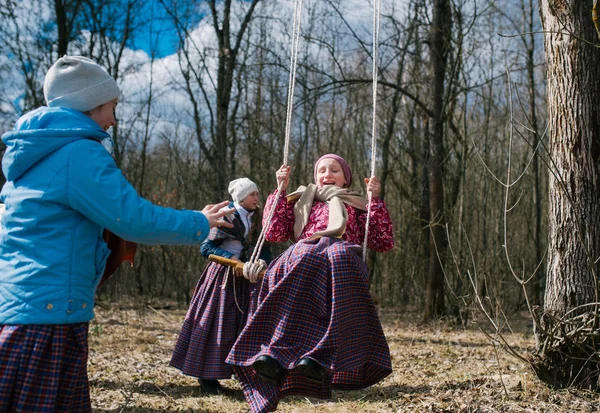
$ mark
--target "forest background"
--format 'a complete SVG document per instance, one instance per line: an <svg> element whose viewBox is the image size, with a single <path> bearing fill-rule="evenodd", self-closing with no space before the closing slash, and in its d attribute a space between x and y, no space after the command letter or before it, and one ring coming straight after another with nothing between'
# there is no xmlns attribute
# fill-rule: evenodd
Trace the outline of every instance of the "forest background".
<svg viewBox="0 0 600 413"><path fill-rule="evenodd" d="M531 0L395 0L382 2L379 42L377 116L377 171L396 230L396 247L389 253L369 256L372 294L381 307L408 308L422 313L424 320L448 314L463 323L476 302L510 315L544 301L548 214L548 156L546 126L546 72L537 1ZM244 175L258 183L263 199L275 189L275 171L282 164L294 4L291 0L199 1L159 0L6 0L0 7L0 131L9 131L20 115L44 104L42 89L45 71L63 54L90 56L115 76L123 92L116 114L119 121L112 131L116 161L140 195L155 203L176 208L200 209L203 205L228 198L227 182ZM372 128L373 3L365 0L304 0L291 130L292 187L312 181L312 164L321 154L335 152L347 159L356 178L369 176ZM123 267L98 293L111 301L127 296L167 300L186 306L205 262L197 247L139 246L134 267ZM514 270L528 279L526 285L516 279ZM353 188L365 191L357 178Z"/></svg>

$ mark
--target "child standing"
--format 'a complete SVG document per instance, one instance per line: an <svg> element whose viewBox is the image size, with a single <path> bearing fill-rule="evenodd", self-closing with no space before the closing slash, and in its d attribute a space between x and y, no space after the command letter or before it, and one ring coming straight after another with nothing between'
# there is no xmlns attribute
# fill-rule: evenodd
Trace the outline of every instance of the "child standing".
<svg viewBox="0 0 600 413"><path fill-rule="evenodd" d="M274 411L281 397L295 394L329 399L332 390L360 389L375 384L391 373L391 360L386 340L369 291L367 268L361 257L361 246L365 235L367 201L349 188L352 182L352 174L347 162L336 154L328 154L317 160L314 170L315 183L299 189L274 205L274 195L269 197L265 210L277 208L265 239L274 242L283 242L291 238L296 242L271 264L264 277L257 308L226 359L234 369L253 413ZM372 193L370 225L368 247L381 252L390 250L394 245L393 228L385 203L379 198L380 184L376 177L370 177L366 189ZM289 167L283 166L276 175L284 191L289 183Z"/></svg>
<svg viewBox="0 0 600 413"><path fill-rule="evenodd" d="M211 262L205 268L198 282L172 356L171 365L186 374L198 378L203 392L207 394L219 394L223 390L217 379L229 379L232 374L232 368L225 363L225 359L246 322L247 316L251 314L256 303L257 285L242 277L236 277L229 266ZM235 212L231 215L224 218L234 226L230 228L214 228L205 242L201 246L202 255L206 257L212 254L242 262L248 261L252 254L254 246L253 242L261 231L261 217L259 209L259 193L256 184L247 178L239 178L229 183L229 191L233 200L229 205ZM265 248L261 253L261 260L270 261L270 252Z"/></svg>
<svg viewBox="0 0 600 413"><path fill-rule="evenodd" d="M120 92L116 82L104 69L88 58L75 56L61 57L49 70L44 80L44 93L47 105L21 116L12 131L1 136L7 147L2 160L2 170L7 180L0 194L0 199L6 206L0 226L0 412L91 412L87 370L88 348L88 323L93 317L95 290L104 271L109 250L102 237L104 228L131 242L154 244L198 244L205 239L211 227L229 224L219 219L229 211L219 211L227 204L209 205L201 211L177 210L157 206L140 197L125 178L110 155L100 142L110 137L106 131L115 124L114 112Z"/></svg>

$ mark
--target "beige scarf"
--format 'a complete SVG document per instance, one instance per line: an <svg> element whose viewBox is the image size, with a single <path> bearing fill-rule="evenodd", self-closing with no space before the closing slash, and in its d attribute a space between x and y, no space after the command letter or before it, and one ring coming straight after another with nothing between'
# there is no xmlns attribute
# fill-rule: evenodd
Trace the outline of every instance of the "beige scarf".
<svg viewBox="0 0 600 413"><path fill-rule="evenodd" d="M328 185L318 188L316 184L310 184L307 186L301 186L294 192L288 195L288 201L298 200L294 206L294 214L295 218L293 240L297 241L301 235L304 228L308 222L312 206L315 200L326 202L329 207L329 216L327 228L312 235L309 239L317 239L321 237L328 237L341 238L345 231L348 218L348 215L344 203L364 211L367 211L367 201L359 194L347 188L342 188L332 185Z"/></svg>

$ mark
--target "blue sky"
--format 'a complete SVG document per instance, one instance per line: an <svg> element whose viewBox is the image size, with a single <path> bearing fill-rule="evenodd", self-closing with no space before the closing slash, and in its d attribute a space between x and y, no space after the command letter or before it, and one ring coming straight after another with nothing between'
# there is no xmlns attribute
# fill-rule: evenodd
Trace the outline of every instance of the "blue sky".
<svg viewBox="0 0 600 413"><path fill-rule="evenodd" d="M143 50L150 55L154 43L156 46L155 50L157 58L161 58L172 54L176 52L179 40L172 20L165 12L159 0L147 0L138 12L145 15L149 18L151 25L148 29L134 33L133 44L133 49ZM194 17L192 21L188 22L188 25L197 25L202 15L191 13Z"/></svg>

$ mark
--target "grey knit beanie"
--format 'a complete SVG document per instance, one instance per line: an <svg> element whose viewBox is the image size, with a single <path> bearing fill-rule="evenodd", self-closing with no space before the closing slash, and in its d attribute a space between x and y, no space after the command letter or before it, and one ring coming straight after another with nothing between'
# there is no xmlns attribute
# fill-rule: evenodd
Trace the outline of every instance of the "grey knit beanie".
<svg viewBox="0 0 600 413"><path fill-rule="evenodd" d="M120 97L120 90L114 78L110 76L106 70L90 59L82 56L65 56L58 59L46 74L44 84L44 96L49 107L65 107L85 112Z"/></svg>
<svg viewBox="0 0 600 413"><path fill-rule="evenodd" d="M231 195L233 200L239 204L242 201L251 193L258 190L257 186L254 182L247 178L239 178L230 182L228 189L228 191Z"/></svg>

